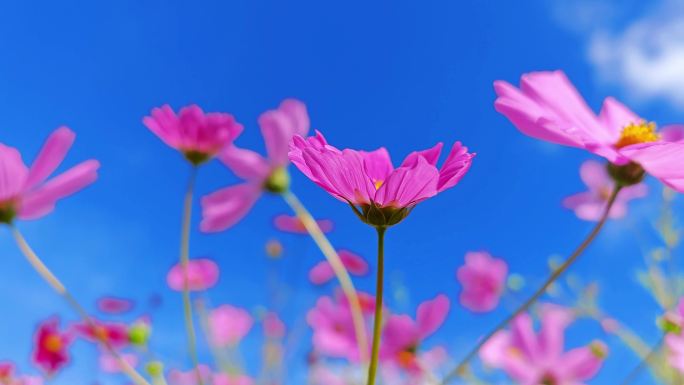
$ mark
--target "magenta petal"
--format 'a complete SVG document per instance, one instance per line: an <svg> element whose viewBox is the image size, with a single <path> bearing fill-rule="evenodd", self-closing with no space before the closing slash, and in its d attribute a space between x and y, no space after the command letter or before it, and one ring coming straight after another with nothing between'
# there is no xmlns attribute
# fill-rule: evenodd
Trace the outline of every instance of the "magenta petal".
<svg viewBox="0 0 684 385"><path fill-rule="evenodd" d="M270 167L268 163L262 156L255 152L247 149L243 149L235 146L230 146L219 155L219 159L236 175L243 179L251 181L262 181L266 179L270 172Z"/></svg>
<svg viewBox="0 0 684 385"><path fill-rule="evenodd" d="M606 165L600 162L593 160L587 160L580 167L580 177L587 187L592 191L600 191L606 187L610 188L614 183L608 174Z"/></svg>
<svg viewBox="0 0 684 385"><path fill-rule="evenodd" d="M29 189L44 181L48 176L54 172L64 159L75 139L75 133L66 127L60 127L50 135L31 167L28 178L26 182L26 188Z"/></svg>
<svg viewBox="0 0 684 385"><path fill-rule="evenodd" d="M25 182L28 177L29 172L23 162L19 151L14 148L0 144L0 202L15 198L23 192Z"/></svg>
<svg viewBox="0 0 684 385"><path fill-rule="evenodd" d="M97 179L97 171L100 166L99 162L95 160L88 160L53 178L35 190L28 193L22 199L19 217L23 219L34 219L45 215L52 211L57 201L74 193L86 187Z"/></svg>
<svg viewBox="0 0 684 385"><path fill-rule="evenodd" d="M630 124L637 124L643 120L623 104L611 97L609 97L604 100L602 108L599 114L599 121L609 130L611 142L617 142L623 128Z"/></svg>
<svg viewBox="0 0 684 385"><path fill-rule="evenodd" d="M252 183L246 183L229 187L222 189L201 198L202 212L202 221L200 226L202 231L207 232L215 232L224 230L234 225L248 213L261 194L261 187Z"/></svg>
<svg viewBox="0 0 684 385"><path fill-rule="evenodd" d="M303 102L295 99L285 99L280 105L278 109L289 117L291 124L291 136L296 135L304 136L307 135L310 129L310 120L306 106Z"/></svg>
<svg viewBox="0 0 684 385"><path fill-rule="evenodd" d="M436 166L443 147L443 143L439 142L434 146L432 148L420 151L415 151L409 154L404 160L401 165L401 167L413 167L417 162L418 158L424 158L430 165Z"/></svg>
<svg viewBox="0 0 684 385"><path fill-rule="evenodd" d="M269 160L275 165L284 165L287 161L287 156L289 149L289 144L293 135L291 122L286 115L276 110L272 110L264 113L259 117L259 123L266 145Z"/></svg>
<svg viewBox="0 0 684 385"><path fill-rule="evenodd" d="M303 158L312 176L312 180L334 196L341 200L359 204L369 204L376 189L370 178L364 173L363 158L359 152L351 150L345 150L341 152L332 151L327 149L315 149L309 146L303 153Z"/></svg>
<svg viewBox="0 0 684 385"><path fill-rule="evenodd" d="M364 275L368 273L369 266L367 262L360 256L350 251L346 250L339 250L338 254L344 266L350 274L357 275Z"/></svg>
<svg viewBox="0 0 684 385"><path fill-rule="evenodd" d="M359 152L363 158L366 174L375 182L383 182L394 169L388 151L383 147L371 152L359 151Z"/></svg>
<svg viewBox="0 0 684 385"><path fill-rule="evenodd" d="M440 171L439 179L437 188L439 193L456 185L462 178L470 168L472 161L475 154L469 153L467 147L463 146L460 142L455 142L449 154Z"/></svg>
<svg viewBox="0 0 684 385"><path fill-rule="evenodd" d="M577 348L569 351L563 355L562 359L563 365L558 368L562 373L563 378L577 382L591 379L597 374L602 365L604 360L593 351L596 349L607 351L606 345L597 342L598 346Z"/></svg>
<svg viewBox="0 0 684 385"><path fill-rule="evenodd" d="M412 167L400 167L394 170L376 193L374 201L381 206L407 207L433 196L437 194L437 185L439 178L439 172L433 165L429 164L425 158L419 157L417 163Z"/></svg>
<svg viewBox="0 0 684 385"><path fill-rule="evenodd" d="M670 142L679 142L684 141L684 125L677 124L675 125L669 125L664 127L660 130L660 134L663 141Z"/></svg>
<svg viewBox="0 0 684 385"><path fill-rule="evenodd" d="M233 346L237 344L248 334L252 327L254 322L252 317L246 310L227 305L223 305L210 312L208 319L211 342L213 346L222 347Z"/></svg>
<svg viewBox="0 0 684 385"><path fill-rule="evenodd" d="M684 178L684 146L684 142L654 142L628 146L621 149L620 152L633 161L638 163L651 175L659 179L671 179Z"/></svg>
<svg viewBox="0 0 684 385"><path fill-rule="evenodd" d="M546 355L553 357L559 357L564 349L564 336L565 330L572 320L572 314L570 310L554 305L547 304L542 306L541 319L541 330L539 334L539 341L540 347Z"/></svg>
<svg viewBox="0 0 684 385"><path fill-rule="evenodd" d="M676 178L674 179L666 179L662 180L667 186L681 193L684 193L684 178Z"/></svg>
<svg viewBox="0 0 684 385"><path fill-rule="evenodd" d="M450 307L450 300L444 295L438 295L435 299L421 303L417 311L417 325L420 331L421 339L425 338L433 333L444 323Z"/></svg>
<svg viewBox="0 0 684 385"><path fill-rule="evenodd" d="M187 268L187 275L183 273L185 270L181 264L174 265L167 275L167 283L170 288L177 291L183 291L185 284L185 277L187 277L188 290L193 291L203 291L215 286L219 278L219 267L214 261L207 259L193 259L188 262Z"/></svg>
<svg viewBox="0 0 684 385"><path fill-rule="evenodd" d="M334 271L330 265L327 261L321 261L312 268L309 273L309 278L310 282L316 285L321 285L326 283L333 279L334 275Z"/></svg>

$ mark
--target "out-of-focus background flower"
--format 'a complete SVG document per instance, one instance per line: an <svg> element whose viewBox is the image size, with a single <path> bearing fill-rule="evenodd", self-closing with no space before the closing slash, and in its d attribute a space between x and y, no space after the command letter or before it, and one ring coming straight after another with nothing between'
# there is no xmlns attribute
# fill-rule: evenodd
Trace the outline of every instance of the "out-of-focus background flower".
<svg viewBox="0 0 684 385"><path fill-rule="evenodd" d="M151 108L167 102L175 107L196 102L208 111L230 111L246 128L236 143L243 147L263 148L256 117L291 96L307 103L313 128L324 130L329 140L339 146L371 149L386 145L395 155L458 139L478 154L470 172L457 188L420 205L405 223L387 232L388 301L396 311L414 314L416 305L443 292L456 304L460 290L455 274L467 251L484 250L507 260L510 271L526 276L528 285L536 286L548 272L548 257L566 254L592 226L561 206L562 198L585 188L577 173L586 153L526 138L492 108L494 79L516 82L520 74L533 70L564 69L595 110L607 94L621 98L642 116L661 124L684 122L684 8L675 1L575 1L473 2L399 2L155 1L4 3L0 7L0 141L22 149L25 154L36 154L44 137L59 125L68 124L79 136L70 156L76 159L97 158L102 164L99 181L75 198L60 203L55 213L41 221L20 224L33 245L82 302L95 313L97 300L105 294L134 299L137 313L149 312L155 321L152 348L171 366L187 368L180 296L166 287L166 273L177 261L181 203L188 167L179 155L161 144L141 123ZM220 282L211 292L212 303L229 303L252 310L262 307L278 310L289 327L309 337L303 316L323 290L308 283L309 270L322 259L313 242L298 235L285 235L273 226L273 217L289 211L281 200L268 196L240 223L226 232L208 235L198 233L199 210L195 210L192 257L209 257L221 266ZM599 281L601 306L636 330L644 340L655 343L660 335L654 324L660 308L637 282L635 271L643 266L643 251L660 244L655 226L661 205L661 185L650 181L650 197L631 203L628 216L610 225L571 272L584 282ZM6 230L0 232L0 359L11 359L28 372L32 338L38 321L54 314L71 321L73 315L24 262ZM333 219L332 243L367 257L373 268L374 236L343 204L334 204L326 194L293 168L293 189L317 217ZM444 345L457 358L514 306L505 300L494 312L478 316L454 305L444 326L428 343ZM610 355L594 384L616 384L639 359L609 337L594 322L580 321L568 330L570 347L601 337L611 346ZM80 384L85 377L103 384L122 382L100 373L93 346L78 342L73 351L74 361L53 384ZM203 195L238 180L217 162L201 169L198 190ZM292 343L287 359L288 377L296 384L304 375L308 345ZM261 353L260 331L254 331L244 342L246 367L254 372ZM281 259L268 258L265 245L276 238L285 247ZM360 290L373 292L372 278L355 279ZM200 356L209 357L209 349L202 344ZM680 198L674 209L683 212ZM638 383L650 383L645 374Z"/></svg>

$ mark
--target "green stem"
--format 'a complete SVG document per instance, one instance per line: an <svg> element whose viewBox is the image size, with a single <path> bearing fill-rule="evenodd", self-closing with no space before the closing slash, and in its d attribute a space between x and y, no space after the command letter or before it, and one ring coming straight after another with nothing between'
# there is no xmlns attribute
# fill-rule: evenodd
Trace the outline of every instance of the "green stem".
<svg viewBox="0 0 684 385"><path fill-rule="evenodd" d="M382 227L377 227L378 243L378 260L376 286L376 295L375 312L371 358L368 373L368 378L367 385L374 385L375 383L381 337L382 323L383 297L384 283L384 239L386 228Z"/></svg>
<svg viewBox="0 0 684 385"><path fill-rule="evenodd" d="M189 178L184 200L180 247L180 263L183 271L184 281L182 296L183 304L184 319L187 337L188 349L189 354L197 376L198 384L203 385L203 381L199 366L199 362L197 352L197 340L192 311L192 306L188 284L189 245L190 243L190 230L192 211L193 195L197 172L197 167L193 165Z"/></svg>
<svg viewBox="0 0 684 385"><path fill-rule="evenodd" d="M313 217L302 203L290 190L281 195L285 201L295 213L325 257L332 269L345 295L349 302L357 341L359 348L359 355L360 361L365 363L367 360L367 346L368 346L365 323L358 295L350 276L336 251L322 231Z"/></svg>
<svg viewBox="0 0 684 385"><path fill-rule="evenodd" d="M84 308L66 288L61 282L48 268L29 245L19 230L12 225L10 228L13 236L19 248L27 260L35 270L50 286L56 293L63 297L66 301L91 329L98 327ZM98 338L99 342L103 345L105 349L117 362L122 371L137 385L151 385L148 381L131 366L128 362L124 360L105 338Z"/></svg>
<svg viewBox="0 0 684 385"><path fill-rule="evenodd" d="M464 372L470 362L478 353L481 348L495 335L502 330L514 319L519 315L529 309L548 289L578 258L597 236L607 220L611 209L622 187L620 185L616 185L612 192L602 215L599 221L585 239L563 263L562 265L555 269L543 284L528 299L484 337L478 343L452 371L443 379L442 384L445 385L459 377Z"/></svg>
<svg viewBox="0 0 684 385"><path fill-rule="evenodd" d="M643 369L651 364L656 355L660 352L662 346L665 340L665 334L660 339L649 351L643 358L635 368L633 368L621 383L623 385L627 385L631 383L638 378L638 376Z"/></svg>

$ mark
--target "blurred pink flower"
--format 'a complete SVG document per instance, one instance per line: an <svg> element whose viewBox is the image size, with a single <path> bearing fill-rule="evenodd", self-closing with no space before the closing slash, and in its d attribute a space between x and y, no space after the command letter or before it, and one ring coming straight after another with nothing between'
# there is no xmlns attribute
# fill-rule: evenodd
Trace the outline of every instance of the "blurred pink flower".
<svg viewBox="0 0 684 385"><path fill-rule="evenodd" d="M457 278L463 287L460 296L460 301L461 305L470 310L476 312L487 312L493 310L498 305L500 298L504 291L508 270L506 262L502 259L494 258L487 252L468 252L465 257L465 264L457 270Z"/></svg>
<svg viewBox="0 0 684 385"><path fill-rule="evenodd" d="M297 216L279 215L274 218L274 226L279 230L283 232L293 233L300 234L307 234L307 231L304 225L301 221ZM333 230L333 222L330 220L324 219L322 220L318 220L316 221L318 225L322 232L327 233Z"/></svg>
<svg viewBox="0 0 684 385"><path fill-rule="evenodd" d="M40 324L35 335L35 343L32 355L33 362L49 376L53 375L66 365L70 359L68 350L72 341L72 336L68 333L59 330L59 320L56 318L51 318Z"/></svg>
<svg viewBox="0 0 684 385"><path fill-rule="evenodd" d="M355 207L360 206L361 214L366 222L374 225L387 226L395 224L402 220L416 204L456 185L469 169L473 157L459 141L454 144L441 169L436 167L442 148L442 142L430 149L414 152L407 156L399 168L394 168L387 150L382 148L369 152L348 149L340 150L328 144L323 135L317 132L315 136L304 138L300 136L294 136L289 155L292 162L310 179L336 198Z"/></svg>
<svg viewBox="0 0 684 385"><path fill-rule="evenodd" d="M0 362L0 384L9 382L14 376L14 372L15 368L14 364L10 362Z"/></svg>
<svg viewBox="0 0 684 385"><path fill-rule="evenodd" d="M245 375L231 375L222 373L220 374L214 374L212 378L212 385L254 385L255 381L251 378Z"/></svg>
<svg viewBox="0 0 684 385"><path fill-rule="evenodd" d="M369 269L368 264L362 257L348 250L339 250L338 254L342 263L349 273L353 275L362 276L367 274ZM326 260L318 263L309 271L309 279L313 284L320 285L327 283L334 278L335 274L329 262Z"/></svg>
<svg viewBox="0 0 684 385"><path fill-rule="evenodd" d="M309 119L306 107L302 102L292 99L287 99L281 103L278 109L266 111L259 118L259 123L269 157L265 158L253 151L232 146L223 151L218 158L239 177L246 180L245 183L221 189L202 198L202 215L201 230L207 232L213 232L225 230L235 224L246 215L264 190L277 193L281 193L289 188L289 176L285 168L288 164L288 148L291 138L295 135L305 135L309 130Z"/></svg>
<svg viewBox="0 0 684 385"><path fill-rule="evenodd" d="M78 335L90 342L97 343L105 341L113 347L118 349L128 346L130 343L128 326L121 323L112 323L96 320L92 320L92 323L87 323L83 322L74 324L73 329Z"/></svg>
<svg viewBox="0 0 684 385"><path fill-rule="evenodd" d="M151 110L151 114L143 119L143 123L164 142L171 147L183 153L187 160L196 165L209 160L229 145L242 132L243 126L237 123L232 115L224 113L204 113L202 109L196 105L190 105L181 109L178 116L168 104Z"/></svg>
<svg viewBox="0 0 684 385"><path fill-rule="evenodd" d="M133 306L133 301L128 299L113 297L102 297L97 300L97 306L98 310L104 313L111 314L120 314L125 313L131 310Z"/></svg>
<svg viewBox="0 0 684 385"><path fill-rule="evenodd" d="M542 307L541 316L541 329L538 334L534 331L532 318L527 314L519 315L511 324L510 331L501 331L487 342L479 354L486 365L502 369L514 380L522 385L554 384L563 385L581 385L596 375L602 365L607 349L603 343L595 342L585 347L564 351L564 337L565 329L573 320L571 310L548 304Z"/></svg>
<svg viewBox="0 0 684 385"><path fill-rule="evenodd" d="M614 188L615 183L608 173L605 165L593 160L588 160L583 163L580 168L580 175L582 180L588 188L589 191L576 194L564 199L563 204L566 208L573 209L578 218L589 221L598 221L601 217L612 192ZM623 188L619 193L613 205L609 214L609 218L621 218L625 216L627 211L627 204L630 200L643 197L647 195L648 189L644 183L639 183L634 185Z"/></svg>
<svg viewBox="0 0 684 385"><path fill-rule="evenodd" d="M215 262L209 259L193 259L188 262L187 269L187 280L188 290L193 291L203 291L215 286L219 278L219 267ZM183 266L179 263L171 268L167 276L167 283L170 288L176 291L183 291L185 283Z"/></svg>
<svg viewBox="0 0 684 385"><path fill-rule="evenodd" d="M496 110L503 114L523 133L536 138L563 145L580 148L604 157L613 164L619 166L638 164L647 172L678 191L684 191L684 170L681 166L684 162L684 142L678 141L681 131L681 126L664 127L662 135L655 131L655 124L646 122L618 101L610 97L605 99L601 111L598 116L590 109L579 93L562 71L529 73L522 76L520 90L505 81L495 81L494 87L498 97L495 103Z"/></svg>
<svg viewBox="0 0 684 385"><path fill-rule="evenodd" d="M423 371L422 361L419 356L421 353L419 349L422 342L431 335L444 323L450 307L450 300L444 295L439 295L434 299L421 303L417 310L417 316L415 322L409 315L391 315L384 326L383 331L380 355L381 360L395 365L405 370L418 373Z"/></svg>
<svg viewBox="0 0 684 385"><path fill-rule="evenodd" d="M253 318L246 310L227 305L223 305L211 311L208 317L210 340L213 345L219 347L233 346L239 344L242 339L248 334L252 327L253 323Z"/></svg>
<svg viewBox="0 0 684 385"><path fill-rule="evenodd" d="M117 359L109 353L105 352L101 352L99 359L99 363L100 367L103 372L112 374L117 373L121 373L122 369L121 365ZM137 366L138 362L138 358L135 354L127 353L121 353L120 356L122 359L132 367Z"/></svg>
<svg viewBox="0 0 684 385"><path fill-rule="evenodd" d="M95 160L90 160L83 162L48 180L47 179L61 164L75 139L75 134L66 127L60 127L51 134L30 168L25 165L20 154L16 149L0 143L0 175L3 175L3 181L0 185L0 223L10 223L17 216L21 219L37 219L52 212L57 201L75 193L97 180L97 171L100 164Z"/></svg>
<svg viewBox="0 0 684 385"><path fill-rule="evenodd" d="M315 352L336 358L345 358L353 362L358 362L359 354L353 321L349 303L345 296L338 293L335 298L324 296L318 299L314 308L307 313L307 322L313 330L312 342ZM364 318L369 322L373 314L375 299L369 294L358 292ZM370 345L366 348L370 351Z"/></svg>
<svg viewBox="0 0 684 385"><path fill-rule="evenodd" d="M277 313L273 312L267 312L263 319L263 323L264 335L269 338L278 339L283 338L286 332L286 327L283 321L279 317Z"/></svg>

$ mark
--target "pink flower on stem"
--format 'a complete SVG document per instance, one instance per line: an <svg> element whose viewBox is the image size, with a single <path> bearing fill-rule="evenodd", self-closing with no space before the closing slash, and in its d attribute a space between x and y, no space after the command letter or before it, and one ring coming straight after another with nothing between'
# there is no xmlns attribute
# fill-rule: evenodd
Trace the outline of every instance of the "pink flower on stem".
<svg viewBox="0 0 684 385"><path fill-rule="evenodd" d="M598 117L588 106L562 71L550 72L534 72L523 75L519 89L504 81L495 81L494 87L498 97L495 103L496 110L503 114L522 132L535 138L563 145L580 148L605 158L609 161L609 171L614 179L624 186L639 183L646 172L676 190L684 192L684 143L681 139L682 126L665 127L661 132L657 132L655 124L646 121L613 98L606 98Z"/></svg>
<svg viewBox="0 0 684 385"><path fill-rule="evenodd" d="M483 362L489 366L502 369L514 380L522 385L552 384L557 385L581 385L596 375L602 365L607 349L602 342L594 342L587 346L573 349L566 352L564 346L564 336L565 330L572 320L571 310L552 305L546 305L542 308L541 319L541 329L538 334L534 331L532 318L527 314L520 315L512 323L509 331L501 331L485 344L480 353Z"/></svg>
<svg viewBox="0 0 684 385"><path fill-rule="evenodd" d="M193 259L188 262L187 269L187 280L188 290L193 291L203 291L215 286L219 278L219 267L215 262L209 259ZM183 291L186 282L183 265L179 263L172 267L167 275L167 283L170 288L176 291Z"/></svg>
<svg viewBox="0 0 684 385"><path fill-rule="evenodd" d="M44 216L52 212L57 201L75 193L97 180L97 171L100 163L95 160L90 160L83 162L48 180L49 176L60 166L75 139L75 134L66 127L60 127L51 134L36 158L30 168L25 165L20 154L16 149L0 143L0 175L4 176L0 185L0 223L11 223L17 216L21 219L36 219Z"/></svg>
<svg viewBox="0 0 684 385"><path fill-rule="evenodd" d="M335 298L325 296L318 299L314 308L307 313L307 322L313 330L313 336L312 340L315 352L336 358L345 358L353 362L359 362L359 352L350 305L346 297L338 293ZM371 295L360 292L358 294L364 318L369 322L374 310L375 300ZM366 348L370 350L370 346Z"/></svg>
<svg viewBox="0 0 684 385"><path fill-rule="evenodd" d="M463 287L460 296L460 302L462 306L474 312L487 312L493 310L498 305L500 298L504 291L508 270L506 262L502 259L494 258L487 252L468 252L465 257L465 265L460 267L457 271L457 278Z"/></svg>
<svg viewBox="0 0 684 385"><path fill-rule="evenodd" d="M32 356L33 362L49 376L53 375L61 369L68 363L70 359L68 350L72 341L72 336L68 333L64 332L59 329L59 320L55 317L40 324L35 335L35 343Z"/></svg>
<svg viewBox="0 0 684 385"><path fill-rule="evenodd" d="M353 275L362 276L367 274L369 269L368 263L360 256L348 250L339 250L338 254L342 263L348 272ZM312 268L309 273L309 279L313 284L320 285L324 284L332 280L335 276L333 269L328 261L321 261Z"/></svg>
<svg viewBox="0 0 684 385"><path fill-rule="evenodd" d="M278 109L265 112L259 118L259 124L266 144L267 158L253 151L232 146L228 148L219 155L220 160L240 178L245 179L244 183L224 188L202 198L202 217L201 230L207 232L215 232L224 230L232 226L245 216L264 191L275 193L283 193L289 189L289 175L286 169L288 162L288 148L291 138L295 135L305 135L309 130L309 118L305 106L302 102L292 99L287 99L281 103Z"/></svg>
<svg viewBox="0 0 684 385"><path fill-rule="evenodd" d="M598 162L593 160L588 160L583 163L580 168L580 175L582 180L590 191L583 192L573 195L564 199L563 204L566 208L573 209L578 218L589 221L598 221L601 217L612 192L615 186L615 182L610 176L605 166ZM648 189L644 182L622 188L613 205L609 214L609 218L621 218L625 216L627 212L627 204L630 200L643 197L647 195Z"/></svg>
<svg viewBox="0 0 684 385"><path fill-rule="evenodd" d="M267 338L276 339L280 339L284 337L286 332L286 327L284 323L275 312L268 312L264 317L263 321L263 326L264 334Z"/></svg>
<svg viewBox="0 0 684 385"><path fill-rule="evenodd" d="M208 317L210 343L217 347L221 347L236 346L248 334L252 327L254 322L252 317L246 310L227 305L223 305L211 311Z"/></svg>
<svg viewBox="0 0 684 385"><path fill-rule="evenodd" d="M308 233L304 225L300 219L296 216L283 215L279 215L274 218L274 226L279 230L283 232L299 234L306 234ZM322 220L318 220L316 221L318 225L322 232L327 233L333 230L333 222L330 220L324 219Z"/></svg>
<svg viewBox="0 0 684 385"><path fill-rule="evenodd" d="M110 314L120 314L125 313L129 311L133 308L133 301L128 299L113 297L107 296L109 297L102 297L98 299L96 304L99 311L103 313Z"/></svg>
<svg viewBox="0 0 684 385"><path fill-rule="evenodd" d="M349 204L363 221L372 225L386 227L398 223L408 215L415 205L443 191L456 185L469 169L474 154L468 153L466 148L456 141L441 168L436 167L443 145L439 143L431 149L410 153L399 167L395 168L386 149L382 148L369 152L349 149L341 150L329 145L321 133L317 132L315 136L304 138L300 136L294 136L289 155L292 162L310 179L336 198Z"/></svg>
<svg viewBox="0 0 684 385"><path fill-rule="evenodd" d="M232 115L224 113L204 113L202 109L196 105L190 105L181 109L177 115L169 105L153 109L150 115L143 119L143 123L166 144L182 153L188 161L195 165L201 164L211 159L230 144L242 131L243 127L236 121Z"/></svg>
<svg viewBox="0 0 684 385"><path fill-rule="evenodd" d="M111 347L119 349L127 346L130 344L129 329L127 325L119 323L110 323L97 320L92 320L92 322L86 323L87 322L78 323L73 326L75 332L80 336L88 341L95 343L104 342L108 343Z"/></svg>
<svg viewBox="0 0 684 385"><path fill-rule="evenodd" d="M409 372L419 373L424 370L419 348L423 341L432 334L444 323L450 307L450 302L446 296L440 295L419 305L416 320L406 315L391 315L384 326L380 356L381 361L393 364Z"/></svg>

